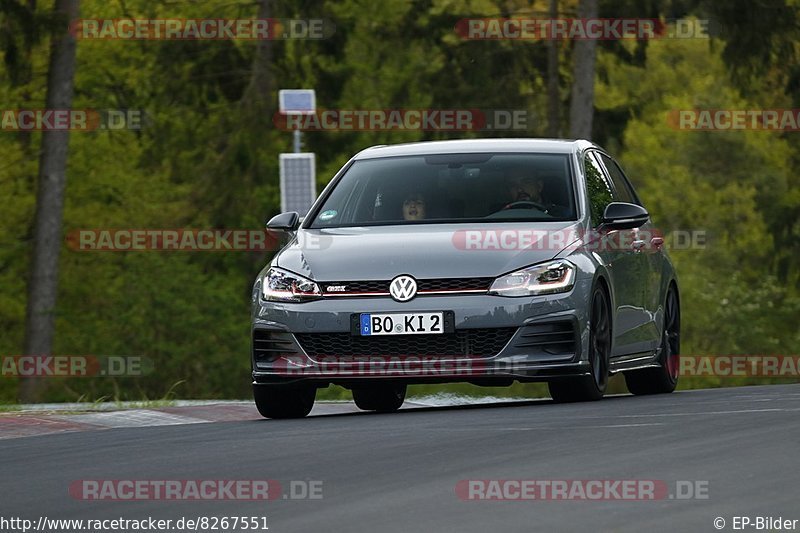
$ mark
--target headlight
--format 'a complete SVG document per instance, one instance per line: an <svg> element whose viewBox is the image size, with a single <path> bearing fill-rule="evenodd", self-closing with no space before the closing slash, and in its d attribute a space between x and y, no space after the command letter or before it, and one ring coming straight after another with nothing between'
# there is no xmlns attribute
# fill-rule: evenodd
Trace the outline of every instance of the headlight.
<svg viewBox="0 0 800 533"><path fill-rule="evenodd" d="M490 294L511 297L516 297L567 292L574 286L576 267L566 260L557 260L551 262L538 265L499 277L495 280L490 288Z"/></svg>
<svg viewBox="0 0 800 533"><path fill-rule="evenodd" d="M321 297L321 292L319 286L314 282L296 274L273 267L269 269L262 279L262 292L264 299L272 301L295 302L301 302L316 299Z"/></svg>

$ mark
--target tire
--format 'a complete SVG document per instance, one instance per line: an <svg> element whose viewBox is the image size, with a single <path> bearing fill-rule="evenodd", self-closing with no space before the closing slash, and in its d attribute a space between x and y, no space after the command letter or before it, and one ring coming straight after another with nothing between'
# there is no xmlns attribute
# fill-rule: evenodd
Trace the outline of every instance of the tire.
<svg viewBox="0 0 800 533"><path fill-rule="evenodd" d="M609 360L611 345L611 319L610 306L606 294L602 288L596 287L592 294L589 327L590 327L589 350L590 375L571 378L566 378L549 382L548 386L552 399L560 403L584 401L593 401L601 399L605 393L607 387L609 375Z"/></svg>
<svg viewBox="0 0 800 533"><path fill-rule="evenodd" d="M635 395L643 395L665 393L670 393L674 391L678 381L680 344L680 312L677 293L673 285L669 287L665 301L665 314L659 358L659 367L646 369L625 373L626 384L630 392Z"/></svg>
<svg viewBox="0 0 800 533"><path fill-rule="evenodd" d="M407 388L405 384L388 384L380 387L362 388L355 388L352 390L354 402L358 408L367 411L373 411L385 413L397 411L403 404L406 394Z"/></svg>
<svg viewBox="0 0 800 533"><path fill-rule="evenodd" d="M316 388L307 386L283 386L253 385L253 393L256 406L262 417L276 419L301 418L309 414L314 404L316 393Z"/></svg>

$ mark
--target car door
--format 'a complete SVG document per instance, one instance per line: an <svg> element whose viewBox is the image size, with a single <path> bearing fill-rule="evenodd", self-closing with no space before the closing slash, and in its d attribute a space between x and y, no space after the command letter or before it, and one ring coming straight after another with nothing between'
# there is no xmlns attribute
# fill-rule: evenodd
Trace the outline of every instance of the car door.
<svg viewBox="0 0 800 533"><path fill-rule="evenodd" d="M595 252L605 266L608 273L614 294L613 303L613 331L614 339L611 355L612 359L636 352L635 331L640 320L637 316L641 307L641 295L635 281L641 267L639 259L633 252L632 243L632 230L597 231L600 227L606 206L613 201L617 201L611 181L595 151L589 151L584 156L584 169L589 202L593 241L588 246Z"/></svg>
<svg viewBox="0 0 800 533"><path fill-rule="evenodd" d="M661 292L664 260L663 236L659 230L649 221L636 231L634 237L634 243L635 253L639 254L645 269L642 278L643 282L640 287L644 316L642 317L643 323L640 327L639 335L642 339L643 350L654 350L660 342L660 329L657 324L656 317L662 305L662 296ZM629 180L618 162L606 154L600 153L601 160L608 172L615 190L622 201L628 201L638 205L642 204Z"/></svg>
<svg viewBox="0 0 800 533"><path fill-rule="evenodd" d="M653 294L659 292L659 282L656 276L658 269L652 252L656 251L651 242L653 235L652 224L649 220L645 225L627 231L620 242L625 254L628 269L629 301L624 313L624 319L629 327L624 342L627 352L632 354L648 352L654 349L658 339L658 329L654 326L657 307L653 305ZM603 166L612 186L614 201L630 203L641 205L630 184L616 161L604 152L595 153Z"/></svg>

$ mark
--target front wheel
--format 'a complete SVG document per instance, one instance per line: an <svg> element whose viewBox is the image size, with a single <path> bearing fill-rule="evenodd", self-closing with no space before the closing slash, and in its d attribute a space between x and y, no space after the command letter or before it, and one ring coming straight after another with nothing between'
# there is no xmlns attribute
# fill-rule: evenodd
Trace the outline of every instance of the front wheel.
<svg viewBox="0 0 800 533"><path fill-rule="evenodd" d="M642 395L664 393L670 393L674 391L677 385L679 373L680 334L680 312L676 290L672 285L668 291L665 302L665 314L659 358L659 367L628 372L624 375L629 391L635 395Z"/></svg>
<svg viewBox="0 0 800 533"><path fill-rule="evenodd" d="M399 409L404 402L407 388L405 384L387 384L379 387L361 388L354 388L352 392L354 401L357 407L362 410L382 412L393 412Z"/></svg>
<svg viewBox="0 0 800 533"><path fill-rule="evenodd" d="M566 378L547 383L552 398L557 402L595 401L602 398L607 388L609 372L609 360L611 345L611 329L610 306L604 291L598 287L592 293L589 327L590 331L589 344L589 351L590 375L573 378Z"/></svg>
<svg viewBox="0 0 800 533"><path fill-rule="evenodd" d="M293 418L302 418L309 414L314 404L316 393L316 388L307 386L285 386L253 385L254 400L259 413L266 418L280 419Z"/></svg>

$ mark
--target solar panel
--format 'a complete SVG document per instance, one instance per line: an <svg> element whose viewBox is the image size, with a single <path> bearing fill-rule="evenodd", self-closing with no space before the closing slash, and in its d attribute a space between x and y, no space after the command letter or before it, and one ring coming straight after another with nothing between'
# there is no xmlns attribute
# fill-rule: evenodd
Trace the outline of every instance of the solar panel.
<svg viewBox="0 0 800 533"><path fill-rule="evenodd" d="M279 91L279 112L286 114L290 114L294 113L303 114L314 113L316 109L315 91L308 89L285 89Z"/></svg>
<svg viewBox="0 0 800 533"><path fill-rule="evenodd" d="M279 155L280 171L281 212L295 211L304 216L316 198L315 153L303 153L293 154L285 153Z"/></svg>

